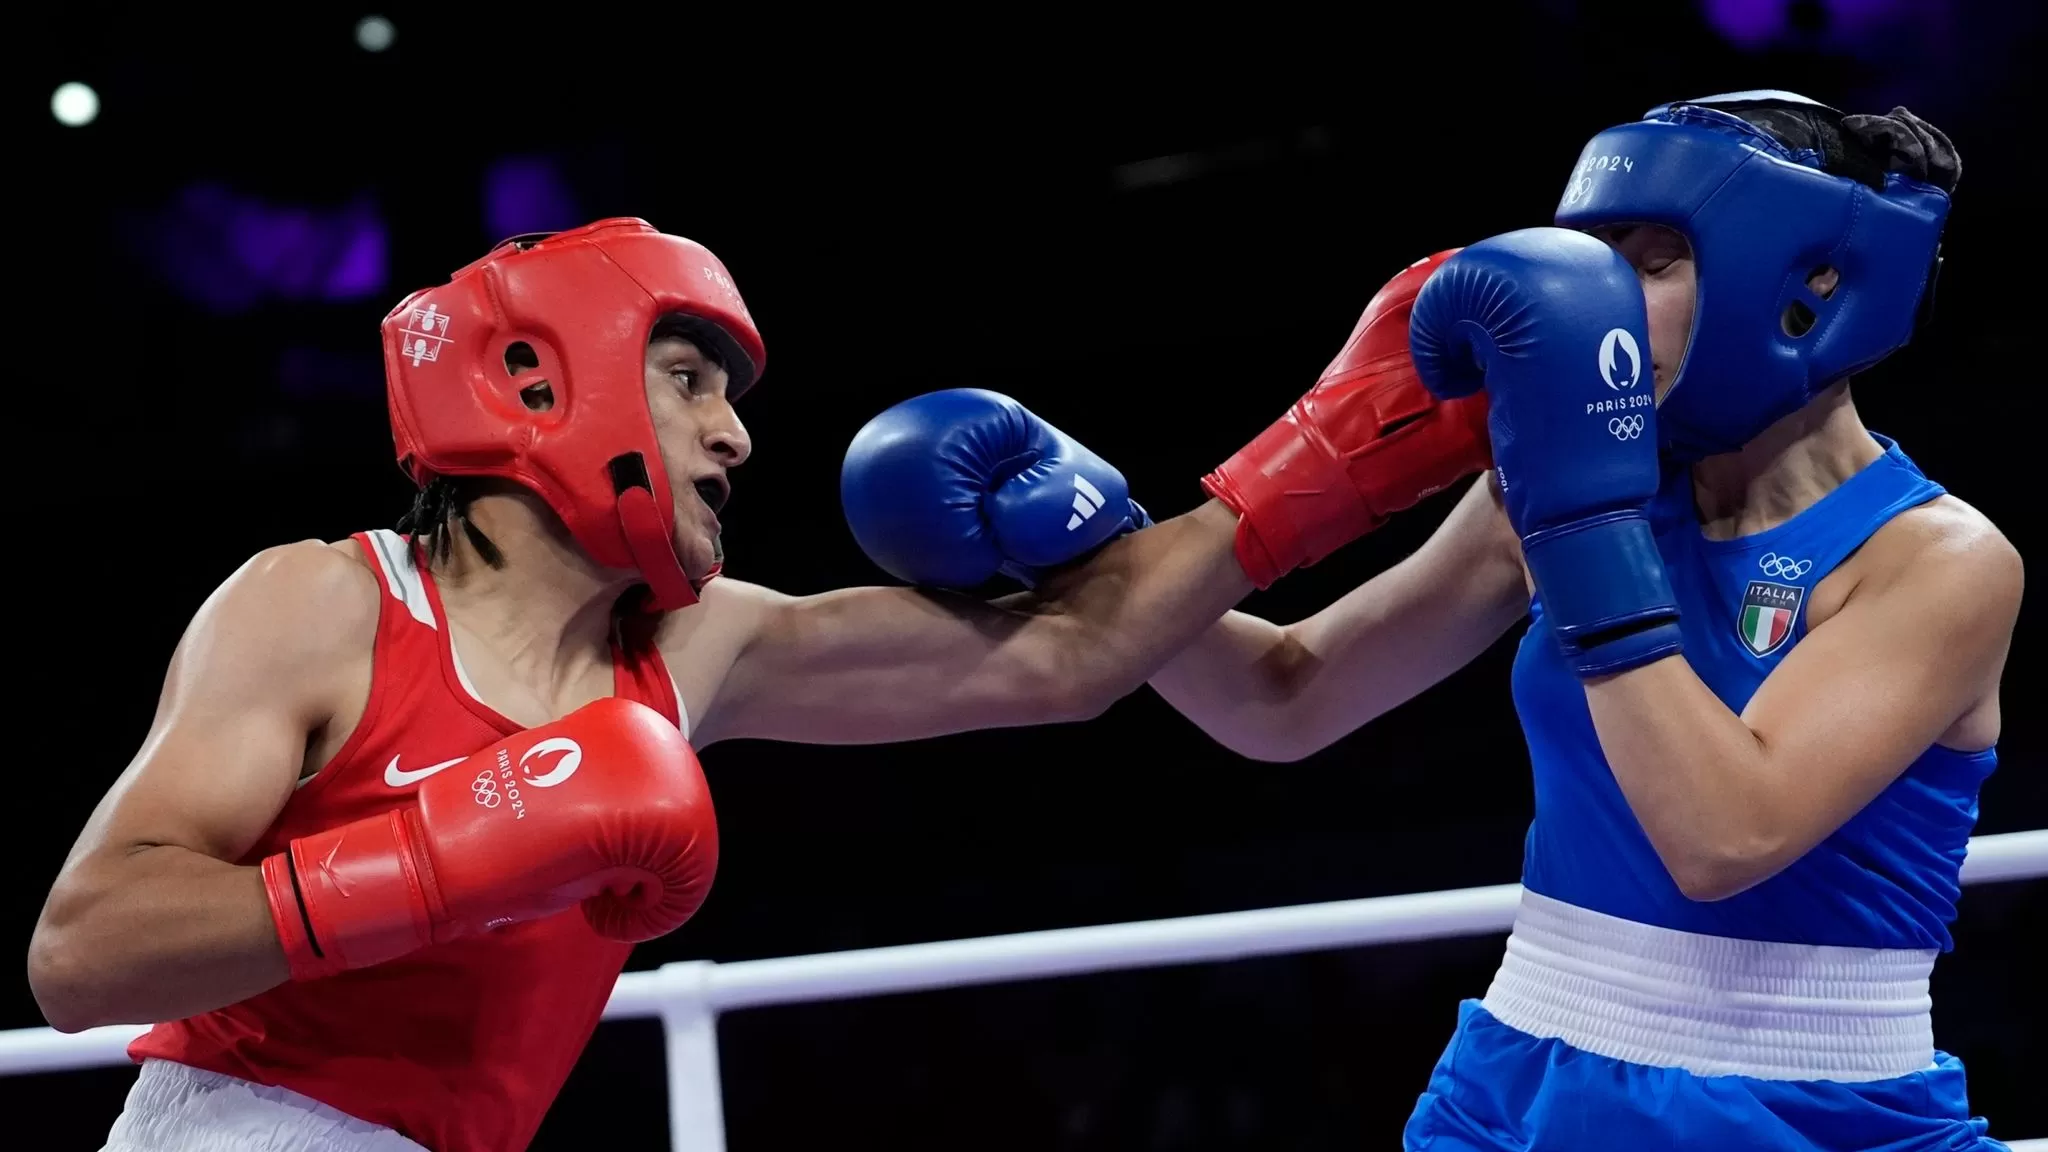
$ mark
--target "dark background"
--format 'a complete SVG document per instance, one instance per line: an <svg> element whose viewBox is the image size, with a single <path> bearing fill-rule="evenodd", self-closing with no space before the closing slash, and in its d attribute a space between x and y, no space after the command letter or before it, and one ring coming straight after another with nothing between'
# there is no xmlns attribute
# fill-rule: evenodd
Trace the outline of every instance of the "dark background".
<svg viewBox="0 0 2048 1152"><path fill-rule="evenodd" d="M1193 507L1198 476L1258 431L1314 380L1378 285L1420 255L1546 219L1583 139L1662 100L1751 87L1790 87L1859 112L1905 103L1952 134L1966 160L1935 332L1857 388L1864 415L2035 556L2041 543L2025 494L2033 341L2028 264L2039 233L2035 13L1990 3L1421 4L1308 19L1272 10L1192 9L1144 28L1102 10L941 10L913 22L765 13L760 27L724 26L690 5L629 19L593 8L478 17L443 6L387 9L398 38L377 55L355 46L356 9L140 17L74 4L18 26L9 89L26 117L14 167L15 339L32 366L14 378L15 539L35 725L29 803L14 791L1 934L23 956L36 911L77 828L143 736L171 646L203 596L259 547L393 523L409 498L389 453L375 325L387 308L514 232L632 214L709 244L733 270L772 349L765 385L741 406L757 447L726 518L730 574L799 594L879 579L843 529L835 492L841 449L868 416L916 392L971 383L1010 392L1121 466L1156 516ZM1514 881L1531 800L1506 674L1517 631L1458 677L1304 764L1237 760L1143 691L1096 723L856 750L739 743L708 752L725 845L717 888L701 916L633 961L751 958ZM1484 992L1499 936L732 1014L721 1026L731 1148L1321 1149L1391 1147L1464 998ZM2006 1137L2048 1136L2038 953L2042 884L1973 887L1935 980L1937 1040L1970 1064L1976 1108ZM659 1025L606 1024L543 1128L536 1147L646 1147L665 1138ZM2002 769L1983 790L1981 833L2048 825L2036 596L2011 655ZM0 1080L14 1122L52 1113L67 1131L37 1147L96 1148L134 1073L118 1069ZM1450 505L1448 495L1246 606L1278 620L1304 616L1418 545ZM77 79L104 100L95 124L62 128L46 113L51 91ZM24 980L0 981L0 1027L41 1023Z"/></svg>

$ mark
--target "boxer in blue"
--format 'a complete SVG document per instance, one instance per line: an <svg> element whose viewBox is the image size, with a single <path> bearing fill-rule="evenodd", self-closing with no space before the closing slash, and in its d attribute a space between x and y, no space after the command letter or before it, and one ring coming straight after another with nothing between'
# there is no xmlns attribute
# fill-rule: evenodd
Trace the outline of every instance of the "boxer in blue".
<svg viewBox="0 0 2048 1152"><path fill-rule="evenodd" d="M1302 757L1440 680L1528 614L1512 682L1535 773L1536 815L1525 842L1524 900L1493 986L1461 1007L1457 1028L1404 1132L1412 1152L1675 1150L1956 1152L2000 1147L1970 1112L1961 1063L1933 1046L1928 979L1952 920L1980 785L1996 765L2000 678L2023 588L2019 555L1990 522L1922 474L1899 446L1862 426L1849 379L1904 345L1925 313L1959 161L1947 138L1909 112L1849 117L1789 93L1741 93L1662 107L1587 144L1551 227L1495 237L1452 255L1419 290L1410 327L1415 368L1438 397L1486 394L1495 467L1420 552L1310 619L1283 628L1235 612L1152 680L1163 695L1222 742L1265 760Z"/></svg>
<svg viewBox="0 0 2048 1152"><path fill-rule="evenodd" d="M1928 981L1952 920L1980 785L1996 765L2000 679L2023 587L2019 555L1985 518L1924 476L1897 444L1863 427L1849 381L1906 343L1925 314L1959 161L1947 138L1909 112L1850 117L1790 93L1741 93L1661 107L1588 143L1551 227L1514 233L1418 262L1383 289L1324 378L1284 419L1203 482L1237 520L1238 560L1261 588L1475 467L1463 429L1483 396L1494 466L1420 551L1310 618L1284 627L1233 611L1151 678L1155 690L1225 745L1260 760L1299 760L1445 678L1526 616L1512 687L1531 752L1537 811L1525 845L1523 902L1499 972L1483 1000L1470 1002L1404 1133L1410 1151L1964 1152L2000 1147L1970 1113L1961 1063L1933 1047ZM974 484L937 483L1001 426L985 397L939 393L897 406L857 438L845 472L848 520L871 557L906 580L944 585L1017 569L990 551ZM1388 348L1393 323L1407 324L1406 347Z"/></svg>

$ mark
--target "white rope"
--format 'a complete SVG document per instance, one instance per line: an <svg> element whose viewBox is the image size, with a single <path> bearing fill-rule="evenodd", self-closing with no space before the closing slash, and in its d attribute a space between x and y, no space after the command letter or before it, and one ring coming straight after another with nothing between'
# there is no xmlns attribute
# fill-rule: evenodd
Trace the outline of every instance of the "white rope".
<svg viewBox="0 0 2048 1152"><path fill-rule="evenodd" d="M1506 931L1513 923L1520 885L1499 886L987 937L716 965L708 974L708 999L720 1009L844 998L1198 962L1209 962Z"/></svg>
<svg viewBox="0 0 2048 1152"><path fill-rule="evenodd" d="M1437 892L731 963L687 962L621 976L604 1014L609 1019L653 1017L690 1002L722 1010L1139 968L1502 932L1510 928L1519 896L1518 884ZM112 1065L125 1062L125 1046L145 1028L122 1024L68 1035L41 1028L0 1031L0 1075ZM2048 876L2048 829L1973 838L1961 877L1968 884Z"/></svg>
<svg viewBox="0 0 2048 1152"><path fill-rule="evenodd" d="M2043 829L1971 838L1960 876L1962 884L1990 883L2011 880L2039 878L2048 874L2048 829Z"/></svg>
<svg viewBox="0 0 2048 1152"><path fill-rule="evenodd" d="M59 1033L47 1028L28 1028L0 1032L0 1075L58 1071L116 1065L128 1062L125 1050L128 1043L148 1030L148 1025L110 1025L73 1034Z"/></svg>
<svg viewBox="0 0 2048 1152"><path fill-rule="evenodd" d="M1521 889L1512 884L1486 887L948 941L714 965L701 974L705 996L715 1009L728 1009L835 999L1199 962L1210 962L1508 931L1512 927ZM2048 875L2048 830L1974 838L1961 874L1965 884Z"/></svg>

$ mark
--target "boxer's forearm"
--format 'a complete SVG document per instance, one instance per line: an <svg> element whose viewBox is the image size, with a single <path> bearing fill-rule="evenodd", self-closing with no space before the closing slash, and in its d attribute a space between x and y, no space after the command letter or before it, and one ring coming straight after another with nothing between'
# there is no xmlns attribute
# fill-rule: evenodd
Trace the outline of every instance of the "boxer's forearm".
<svg viewBox="0 0 2048 1152"><path fill-rule="evenodd" d="M1177 655L1150 680L1155 690L1214 739L1242 755L1262 760L1293 761L1313 754L1449 676L1477 657L1526 614L1528 603L1517 544L1493 500L1490 478L1481 477L1423 548L1307 619L1283 627L1242 613L1231 613Z"/></svg>
<svg viewBox="0 0 2048 1152"><path fill-rule="evenodd" d="M1085 563L1046 579L1032 595L1043 604L1024 628L1024 642L1058 648L1058 661L1090 695L1113 699L1129 694L1210 628L1254 588L1235 555L1236 514L1212 499L1191 512L1113 541Z"/></svg>
<svg viewBox="0 0 2048 1152"><path fill-rule="evenodd" d="M1169 705L1218 743L1248 758L1280 762L1296 760L1317 750L1323 744L1297 737L1296 719L1307 683L1321 674L1316 660L1291 634L1292 629L1233 610L1168 661L1148 682Z"/></svg>
<svg viewBox="0 0 2048 1152"><path fill-rule="evenodd" d="M1089 718L1133 690L1252 588L1233 554L1235 517L1213 502L1194 512L1119 539L1076 567L1045 578L1036 590L988 602L954 593L890 587L859 588L793 598L734 582L715 593L753 621L706 714L693 718L693 739L700 747L728 739L755 738L826 744L863 744L913 740L969 730L1075 721Z"/></svg>
<svg viewBox="0 0 2048 1152"><path fill-rule="evenodd" d="M1758 869L1753 862L1779 855L1766 841L1774 822L1769 817L1773 801L1758 735L1705 686L1684 659L1676 656L1588 683L1586 693L1593 722L1616 783L1673 880L1691 899L1723 899L1767 877L1779 864Z"/></svg>
<svg viewBox="0 0 2048 1152"><path fill-rule="evenodd" d="M134 849L92 866L75 868L52 894L30 945L28 969L32 990L49 1023L64 1032L117 1023L151 1023L176 1019L235 1003L282 983L290 976L270 913L260 868L232 865L174 845L153 845Z"/></svg>
<svg viewBox="0 0 2048 1152"><path fill-rule="evenodd" d="M1430 555L1425 552L1378 576L1310 618L1284 627L1242 613L1232 612L1168 662L1150 681L1161 696L1218 742L1249 758L1292 762L1314 754L1440 682L1479 656L1525 613L1520 580L1512 565L1474 566L1436 580Z"/></svg>

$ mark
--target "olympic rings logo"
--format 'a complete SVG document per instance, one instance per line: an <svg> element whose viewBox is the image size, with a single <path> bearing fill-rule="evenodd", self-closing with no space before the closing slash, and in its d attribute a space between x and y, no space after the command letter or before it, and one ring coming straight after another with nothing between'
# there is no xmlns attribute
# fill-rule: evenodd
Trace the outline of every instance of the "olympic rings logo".
<svg viewBox="0 0 2048 1152"><path fill-rule="evenodd" d="M489 809L494 809L502 803L503 795L498 791L496 778L492 770L485 769L473 780L471 786L477 803Z"/></svg>
<svg viewBox="0 0 2048 1152"><path fill-rule="evenodd" d="M1642 414L1633 414L1627 416L1611 418L1608 424L1608 430L1616 439L1624 441L1633 440L1641 436L1646 423Z"/></svg>
<svg viewBox="0 0 2048 1152"><path fill-rule="evenodd" d="M1811 569L1813 563L1809 560L1795 560L1771 552L1765 554L1759 561L1760 569L1767 575L1785 579L1798 579L1804 577Z"/></svg>

